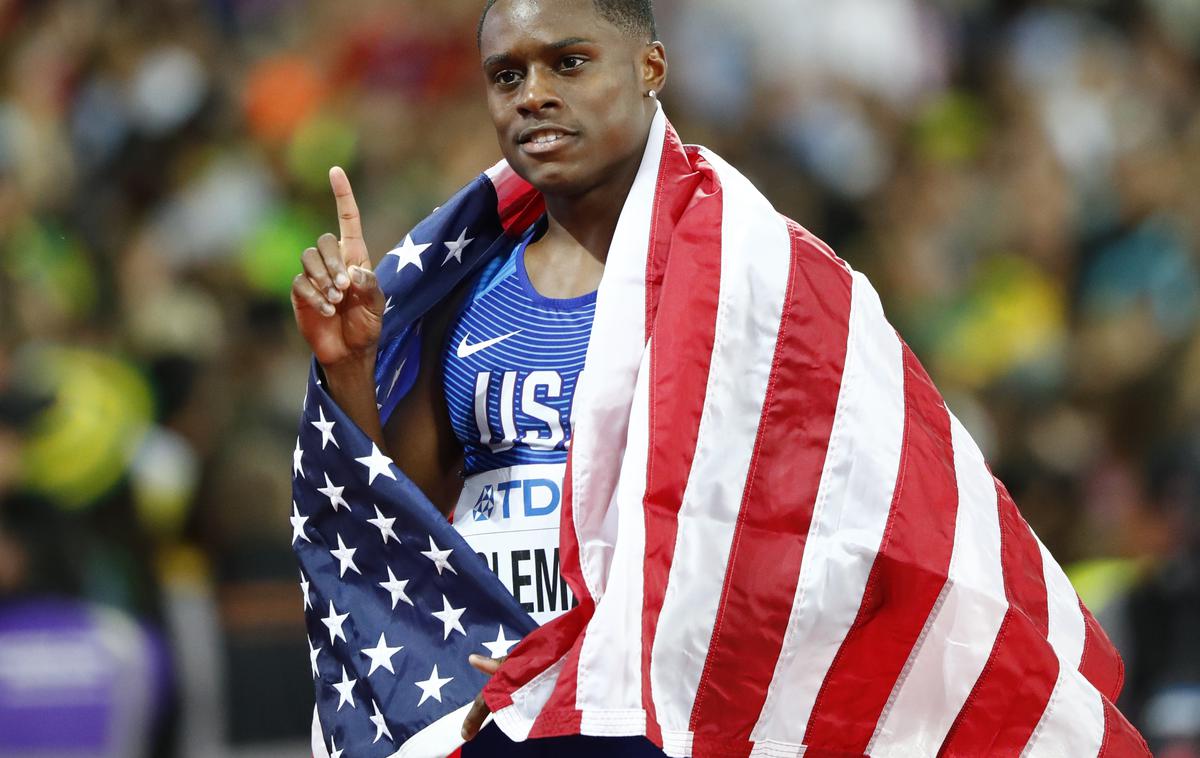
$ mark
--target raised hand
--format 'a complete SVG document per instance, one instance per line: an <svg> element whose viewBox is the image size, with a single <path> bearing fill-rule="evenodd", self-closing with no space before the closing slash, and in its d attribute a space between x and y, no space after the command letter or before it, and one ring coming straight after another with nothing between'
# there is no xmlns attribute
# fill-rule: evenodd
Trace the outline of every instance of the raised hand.
<svg viewBox="0 0 1200 758"><path fill-rule="evenodd" d="M329 233L320 236L315 247L305 250L302 256L303 272L294 278L291 296L296 321L300 331L321 364L328 369L356 360L373 360L381 329L385 299L379 287L363 237L360 216L348 177L340 167L330 170L330 181L339 214L340 240Z"/></svg>

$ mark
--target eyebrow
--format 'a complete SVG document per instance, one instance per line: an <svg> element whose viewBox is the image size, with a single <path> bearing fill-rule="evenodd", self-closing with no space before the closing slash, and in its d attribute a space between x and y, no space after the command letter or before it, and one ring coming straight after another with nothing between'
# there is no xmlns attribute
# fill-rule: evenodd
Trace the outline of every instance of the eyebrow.
<svg viewBox="0 0 1200 758"><path fill-rule="evenodd" d="M559 50L581 44L590 44L592 40L580 37L570 37L547 45L547 48L554 50ZM514 57L509 53L501 53L488 57L483 64L484 68L487 68L509 62Z"/></svg>

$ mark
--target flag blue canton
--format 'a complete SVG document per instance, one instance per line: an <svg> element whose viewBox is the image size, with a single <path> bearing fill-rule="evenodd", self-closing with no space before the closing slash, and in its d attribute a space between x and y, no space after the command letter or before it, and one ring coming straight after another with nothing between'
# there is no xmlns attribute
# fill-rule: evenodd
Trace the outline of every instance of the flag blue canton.
<svg viewBox="0 0 1200 758"><path fill-rule="evenodd" d="M501 655L537 625L428 499L338 407L322 384L318 366L313 365L293 461L292 547L300 562L300 578L319 718L330 753L369 758L392 756L415 735L473 701L486 679L468 664L469 654ZM490 260L511 251L517 242L502 230L494 187L483 175L419 225L379 265L377 272L388 303L376 372L380 410L385 421L416 379L421 318Z"/></svg>

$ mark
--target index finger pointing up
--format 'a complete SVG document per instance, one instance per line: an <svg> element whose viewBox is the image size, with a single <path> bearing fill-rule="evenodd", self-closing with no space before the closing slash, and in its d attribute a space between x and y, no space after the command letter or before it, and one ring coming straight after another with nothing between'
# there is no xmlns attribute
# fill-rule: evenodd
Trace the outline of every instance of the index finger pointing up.
<svg viewBox="0 0 1200 758"><path fill-rule="evenodd" d="M360 215L348 177L343 169L335 166L330 171L330 183L335 196L339 219L340 237L344 248L350 245L363 245L363 236Z"/></svg>

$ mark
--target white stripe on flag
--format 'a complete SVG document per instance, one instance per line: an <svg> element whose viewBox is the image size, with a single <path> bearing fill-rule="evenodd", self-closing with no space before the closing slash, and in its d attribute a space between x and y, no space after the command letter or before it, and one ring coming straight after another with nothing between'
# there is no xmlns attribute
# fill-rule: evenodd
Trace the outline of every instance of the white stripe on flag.
<svg viewBox="0 0 1200 758"><path fill-rule="evenodd" d="M771 740L756 741L750 753L750 758L798 758L804 755L805 747L801 745L779 742Z"/></svg>
<svg viewBox="0 0 1200 758"><path fill-rule="evenodd" d="M1000 531L995 484L981 453L959 420L951 414L951 432L960 502L956 518L955 539L947 584L919 643L910 659L867 750L877 756L935 755L985 665L1007 609L1000 550Z"/></svg>
<svg viewBox="0 0 1200 758"><path fill-rule="evenodd" d="M774 739L801 745L818 689L857 614L873 562L861 556L876 553L886 525L898 473L904 426L903 353L896 332L885 321L877 294L861 274L854 274L846 361L838 404L787 631L761 715L751 736L756 742L768 734ZM871 428L872 434L855 436L854 429Z"/></svg>
<svg viewBox="0 0 1200 758"><path fill-rule="evenodd" d="M314 706L312 726L311 727L311 747L313 758L329 758L328 750L324 742L325 738L319 719L319 715L316 706Z"/></svg>
<svg viewBox="0 0 1200 758"><path fill-rule="evenodd" d="M565 655L548 667L526 684L512 693L512 704L493 713L493 718L509 738L515 741L522 742L527 739L537 717L545 706L553 692L559 677L565 665L567 656Z"/></svg>
<svg viewBox="0 0 1200 758"><path fill-rule="evenodd" d="M646 263L657 182L668 125L661 106L653 122L643 161L617 224L597 298L597 308L585 365L575 390L572 419L572 524L562 528L574 528L579 544L581 569L585 583L594 600L602 596L616 531L605 532L607 508L614 493L623 456L636 378L646 341L645 288Z"/></svg>
<svg viewBox="0 0 1200 758"><path fill-rule="evenodd" d="M469 703L442 717L411 737L394 753L388 758L443 758L462 746L463 742L461 735L462 725L473 704ZM489 724L493 719L489 716L484 722L483 726Z"/></svg>
<svg viewBox="0 0 1200 758"><path fill-rule="evenodd" d="M1045 712L1022 755L1031 758L1058 758L1062 756L1093 758L1099 753L1105 734L1105 714L1100 696L1092 685L1076 669L1060 666L1058 679Z"/></svg>
<svg viewBox="0 0 1200 758"><path fill-rule="evenodd" d="M611 718L598 719L589 715L597 710L636 711L642 715L640 732L644 732L645 716L642 706L641 642L645 528L643 501L646 486L649 418L649 398L651 345L647 345L635 390L625 454L614 500L607 512L617 519L617 539L606 591L598 603L580 651L576 697L577 708L582 712L581 733L596 736L624 736L630 733L628 728L617 730Z"/></svg>
<svg viewBox="0 0 1200 758"><path fill-rule="evenodd" d="M772 366L789 274L791 242L785 220L769 209L747 180L707 150L703 155L717 172L723 195L721 272L713 351L694 458L679 512L675 549L650 662L651 690L665 739L686 742L694 700L710 643L736 525ZM758 256L752 266L747 256Z"/></svg>
<svg viewBox="0 0 1200 758"><path fill-rule="evenodd" d="M1048 607L1048 639L1059 658L1063 668L1074 670L1078 669L1085 644L1086 628L1078 597L1066 574L1044 545L1038 540L1042 556L1043 575L1047 591Z"/></svg>

